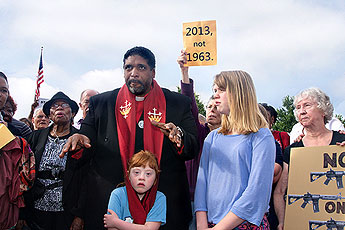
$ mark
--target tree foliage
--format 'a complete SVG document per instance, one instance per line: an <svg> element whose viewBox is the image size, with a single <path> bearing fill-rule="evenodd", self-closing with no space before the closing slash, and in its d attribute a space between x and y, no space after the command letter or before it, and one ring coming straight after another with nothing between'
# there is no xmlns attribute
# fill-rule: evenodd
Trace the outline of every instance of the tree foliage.
<svg viewBox="0 0 345 230"><path fill-rule="evenodd" d="M288 94L283 100L283 106L282 108L278 108L277 111L278 114L276 123L274 124L272 128L275 130L281 131L290 132L292 128L297 122L295 118L294 114L293 97L290 97Z"/></svg>
<svg viewBox="0 0 345 230"><path fill-rule="evenodd" d="M198 109L200 115L201 114L205 116L206 116L206 113L205 106L200 99L200 95L196 94L194 94Z"/></svg>
<svg viewBox="0 0 345 230"><path fill-rule="evenodd" d="M339 114L336 114L335 117L339 119L342 123L345 127L345 117L344 119L343 115Z"/></svg>
<svg viewBox="0 0 345 230"><path fill-rule="evenodd" d="M202 102L200 98L200 95L199 95L195 93L194 94L197 106L199 113L199 114L203 114L202 115L206 116L206 113L205 106ZM180 87L176 87L178 88L178 92L181 93L181 89Z"/></svg>

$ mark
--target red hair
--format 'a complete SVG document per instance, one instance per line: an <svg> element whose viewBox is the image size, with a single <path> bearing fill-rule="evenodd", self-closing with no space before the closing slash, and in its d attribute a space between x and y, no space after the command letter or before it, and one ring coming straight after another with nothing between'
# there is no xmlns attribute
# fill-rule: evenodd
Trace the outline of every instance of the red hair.
<svg viewBox="0 0 345 230"><path fill-rule="evenodd" d="M142 150L132 156L128 163L128 171L129 173L131 169L135 167L144 167L148 164L149 167L153 169L156 173L157 176L159 172L160 172L158 164L158 161L155 155L150 152L146 150Z"/></svg>

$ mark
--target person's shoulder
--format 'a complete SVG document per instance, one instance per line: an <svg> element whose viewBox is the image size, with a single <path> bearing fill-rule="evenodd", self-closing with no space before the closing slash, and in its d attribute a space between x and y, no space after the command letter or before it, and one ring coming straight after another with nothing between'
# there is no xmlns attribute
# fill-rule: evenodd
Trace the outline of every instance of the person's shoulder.
<svg viewBox="0 0 345 230"><path fill-rule="evenodd" d="M126 187L124 186L116 188L111 192L112 197L113 196L121 196L125 194L125 195L127 194Z"/></svg>
<svg viewBox="0 0 345 230"><path fill-rule="evenodd" d="M274 130L272 130L272 134L275 135L279 135L280 131Z"/></svg>
<svg viewBox="0 0 345 230"><path fill-rule="evenodd" d="M204 143L206 143L210 144L215 142L220 138L226 137L227 136L219 132L220 128L220 127L218 128L213 130L209 132L204 141Z"/></svg>
<svg viewBox="0 0 345 230"><path fill-rule="evenodd" d="M99 94L95 95L91 97L93 99L91 100L98 101L103 100L114 97L116 95L117 95L120 89L121 88L119 88L109 91L103 92Z"/></svg>
<svg viewBox="0 0 345 230"><path fill-rule="evenodd" d="M262 127L264 128L260 128L258 131L258 132L253 133L253 135L258 136L272 136L273 138L272 133L268 128Z"/></svg>
<svg viewBox="0 0 345 230"><path fill-rule="evenodd" d="M168 90L170 89L162 88L162 90L164 94L167 99L180 100L184 100L189 102L190 100L190 98L177 92L172 91Z"/></svg>
<svg viewBox="0 0 345 230"><path fill-rule="evenodd" d="M119 89L115 89L115 90L108 91L95 95L90 98L90 106L92 103L92 105L95 109L98 108L101 110L103 110L99 108L103 108L108 106L113 107L115 107L116 100L117 94L118 96Z"/></svg>
<svg viewBox="0 0 345 230"><path fill-rule="evenodd" d="M256 132L254 132L250 134L252 139L253 143L261 143L263 141L268 142L272 142L273 145L274 141L274 138L270 129L263 127L265 128L261 128Z"/></svg>
<svg viewBox="0 0 345 230"><path fill-rule="evenodd" d="M300 141L296 142L293 143L288 146L287 148L291 148L289 149L296 147L304 147L304 145L301 139Z"/></svg>
<svg viewBox="0 0 345 230"><path fill-rule="evenodd" d="M42 129L34 130L31 135L35 135L36 136L41 135L43 133L49 133L50 127L50 126L47 127Z"/></svg>
<svg viewBox="0 0 345 230"><path fill-rule="evenodd" d="M23 122L20 121L14 118L12 120L12 124L19 129L24 130L22 129L27 129L31 130L30 127Z"/></svg>
<svg viewBox="0 0 345 230"><path fill-rule="evenodd" d="M208 133L207 138L215 138L213 137L221 135L223 134L219 133L220 127L218 128L213 130L209 132L209 135Z"/></svg>
<svg viewBox="0 0 345 230"><path fill-rule="evenodd" d="M166 199L166 198L165 194L159 191L157 191L156 196L156 200L165 199Z"/></svg>
<svg viewBox="0 0 345 230"><path fill-rule="evenodd" d="M167 204L166 205L167 200L166 202L166 197L162 192L158 191L157 191L155 200L155 204L157 205L161 205L166 206Z"/></svg>
<svg viewBox="0 0 345 230"><path fill-rule="evenodd" d="M342 134L337 131L333 131L333 138L331 139L333 139L337 142L345 141L345 134Z"/></svg>
<svg viewBox="0 0 345 230"><path fill-rule="evenodd" d="M272 133L274 135L279 135L279 133L282 137L287 136L289 137L289 134L287 132L283 131L273 130Z"/></svg>
<svg viewBox="0 0 345 230"><path fill-rule="evenodd" d="M21 125L26 124L14 118L13 117L11 123L16 126L23 126Z"/></svg>
<svg viewBox="0 0 345 230"><path fill-rule="evenodd" d="M276 133L281 135L282 137L287 136L289 136L289 134L287 133L288 132L275 130L271 133Z"/></svg>
<svg viewBox="0 0 345 230"><path fill-rule="evenodd" d="M170 107L174 109L178 108L178 111L182 111L180 112L186 111L190 111L191 109L191 98L187 96L181 94L177 92L170 91L169 89L163 88L162 88L165 98L167 107Z"/></svg>
<svg viewBox="0 0 345 230"><path fill-rule="evenodd" d="M35 130L29 135L28 140L28 141L30 145L34 145L38 140L39 139L41 138L41 135L46 135L48 136L50 128L49 125L48 127L43 129Z"/></svg>
<svg viewBox="0 0 345 230"><path fill-rule="evenodd" d="M177 92L169 90L170 89L165 88L161 88L165 96L177 97L181 96L183 97L187 97Z"/></svg>
<svg viewBox="0 0 345 230"><path fill-rule="evenodd" d="M282 137L290 137L288 133L283 131L279 132L281 133Z"/></svg>
<svg viewBox="0 0 345 230"><path fill-rule="evenodd" d="M79 129L75 128L77 127L71 126L71 134L78 133L79 131Z"/></svg>

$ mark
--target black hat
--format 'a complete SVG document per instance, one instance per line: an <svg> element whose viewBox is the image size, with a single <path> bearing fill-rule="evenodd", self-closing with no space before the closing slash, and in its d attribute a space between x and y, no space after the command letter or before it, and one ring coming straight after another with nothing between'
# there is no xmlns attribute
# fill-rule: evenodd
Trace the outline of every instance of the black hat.
<svg viewBox="0 0 345 230"><path fill-rule="evenodd" d="M72 111L72 113L77 114L77 113L79 109L78 104L74 101L72 100L66 95L62 92L61 91L57 93L52 97L52 98L43 105L43 111L46 116L49 116L50 112L50 109L52 105L53 105L55 101L59 100L63 100L67 102L70 106Z"/></svg>

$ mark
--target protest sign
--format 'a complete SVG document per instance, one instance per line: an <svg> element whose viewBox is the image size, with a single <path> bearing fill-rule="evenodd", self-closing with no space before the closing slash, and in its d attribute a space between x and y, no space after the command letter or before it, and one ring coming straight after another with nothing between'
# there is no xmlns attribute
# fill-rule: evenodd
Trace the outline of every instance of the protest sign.
<svg viewBox="0 0 345 230"><path fill-rule="evenodd" d="M183 40L184 48L187 53L187 62L186 66L192 66L217 65L217 53L216 30L216 23L215 19L210 21L199 21L195 22L183 23Z"/></svg>
<svg viewBox="0 0 345 230"><path fill-rule="evenodd" d="M39 98L38 100L38 104L37 108L39 108L43 107L43 105L50 99L44 98Z"/></svg>
<svg viewBox="0 0 345 230"><path fill-rule="evenodd" d="M13 135L4 124L0 124L0 149L2 148L14 139L16 138Z"/></svg>
<svg viewBox="0 0 345 230"><path fill-rule="evenodd" d="M284 224L284 230L304 229L308 230L317 229L334 229L329 226L340 227L338 226L345 226L345 190L343 184L345 177L345 148L338 146L325 146L321 147L312 147L292 148L290 162L289 171L288 192L286 198L286 212Z"/></svg>

